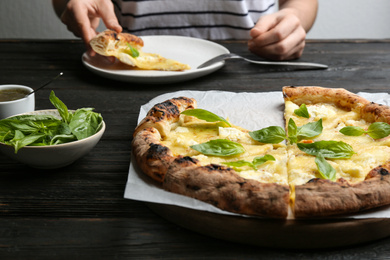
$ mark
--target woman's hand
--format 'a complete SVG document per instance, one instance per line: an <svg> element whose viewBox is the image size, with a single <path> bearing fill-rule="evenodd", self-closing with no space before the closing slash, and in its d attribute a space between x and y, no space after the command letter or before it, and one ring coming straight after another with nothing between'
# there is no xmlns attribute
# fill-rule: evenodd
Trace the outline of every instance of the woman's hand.
<svg viewBox="0 0 390 260"><path fill-rule="evenodd" d="M53 0L54 7L61 20L74 35L81 38L89 49L89 43L92 38L98 34L96 30L99 24L101 18L106 26L108 28L117 31L118 33L122 31L122 28L119 24L114 11L114 6L110 0L71 0L66 3L64 0Z"/></svg>
<svg viewBox="0 0 390 260"><path fill-rule="evenodd" d="M297 59L302 55L305 45L306 34L310 29L314 23L317 14L318 6L318 0L279 0L279 11L275 13L260 17L256 24L250 32L251 38L248 43L248 47L250 51L264 58L274 60L286 60Z"/></svg>
<svg viewBox="0 0 390 260"><path fill-rule="evenodd" d="M248 43L248 47L250 51L264 58L274 60L289 60L298 58L302 55L305 44L306 32L297 16L287 10L282 10L273 14L267 15L260 18L253 29L250 32L251 39Z"/></svg>

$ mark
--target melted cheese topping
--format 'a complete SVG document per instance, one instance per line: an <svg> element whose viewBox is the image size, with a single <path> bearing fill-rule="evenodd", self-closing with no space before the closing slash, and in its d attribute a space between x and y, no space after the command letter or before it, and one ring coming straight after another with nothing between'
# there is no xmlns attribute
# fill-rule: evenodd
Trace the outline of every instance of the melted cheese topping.
<svg viewBox="0 0 390 260"><path fill-rule="evenodd" d="M249 166L238 167L234 168L238 174L245 178L252 179L267 183L289 184L292 190L295 185L305 184L312 179L321 177L315 163L315 157L299 150L296 144L291 145L277 144L262 144L255 141L251 138L247 130L235 126L229 127L222 127L215 123L206 122L190 116L181 115L180 120L172 125L171 133L162 140L162 144L170 148L174 155L190 156L199 160L202 165L213 164L221 164L242 160L251 162L256 157L268 154L273 156L277 161L269 161L259 166L255 170ZM287 122L291 117L298 127L311 122L323 119L323 133L313 139L313 141L329 140L342 141L351 145L355 153L350 159L326 159L336 171L336 179L343 178L351 183L363 181L370 170L386 162L390 153L390 138L385 138L381 140L374 140L367 135L357 136L346 136L338 131L345 126L358 126L366 129L371 124L360 118L359 114L354 111L348 111L329 104L308 104L307 106L311 118L298 117L293 111L299 107L291 102L286 102L285 117ZM189 146L206 142L214 139L226 139L243 145L245 152L235 156L205 156Z"/></svg>
<svg viewBox="0 0 390 260"><path fill-rule="evenodd" d="M294 113L294 109L300 108L295 104L287 100L286 104L285 117L288 123L289 118L293 119L298 127L311 122L317 121L322 118L323 122L323 133L313 139L313 141L328 140L341 141L351 145L355 153L350 159L326 159L332 166L336 170L337 178L343 178L352 183L363 181L370 170L386 162L389 158L390 146L390 139L386 138L382 140L374 140L367 135L357 136L346 136L338 131L345 126L358 126L367 129L370 123L362 120L359 114L354 111L348 111L329 104L319 104L307 105L310 116L310 118L297 117ZM288 145L288 154L289 158L288 163L289 183L293 185L298 185L303 184L311 179L320 177L316 165L314 161L315 157L307 154L299 150L296 145Z"/></svg>
<svg viewBox="0 0 390 260"><path fill-rule="evenodd" d="M152 70L175 71L181 71L190 69L190 66L179 62L174 60L165 58L157 54L146 53L139 50L139 56L135 58L128 54L123 52L118 54L117 57L120 61L129 65L138 67L138 68L146 70Z"/></svg>
<svg viewBox="0 0 390 260"><path fill-rule="evenodd" d="M240 167L236 169L237 173L244 178L253 179L263 182L269 183L288 184L287 175L287 153L284 145L280 144L275 145L269 144L262 144L255 141L250 137L248 131L239 128L235 126L231 127L220 127L218 124L205 122L192 117L181 115L181 119L173 125L170 134L162 140L162 144L170 148L174 155L190 156L199 160L202 165L215 164L223 165L223 163L243 160L251 162L256 157L268 154L273 155L276 161L268 161L254 169L248 166ZM218 156L206 156L195 150L190 147L192 145L203 143L215 139L225 139L242 144L246 152L238 155L222 157Z"/></svg>

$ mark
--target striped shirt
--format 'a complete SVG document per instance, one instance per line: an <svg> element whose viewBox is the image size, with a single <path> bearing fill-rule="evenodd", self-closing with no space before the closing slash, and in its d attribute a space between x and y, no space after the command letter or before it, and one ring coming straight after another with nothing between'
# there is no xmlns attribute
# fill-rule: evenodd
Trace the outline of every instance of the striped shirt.
<svg viewBox="0 0 390 260"><path fill-rule="evenodd" d="M277 8L276 0L111 0L114 4L116 14L120 23L125 31L139 36L144 35L183 35L193 37L215 40L230 39L249 39L249 31L255 24L260 16L275 12Z"/></svg>

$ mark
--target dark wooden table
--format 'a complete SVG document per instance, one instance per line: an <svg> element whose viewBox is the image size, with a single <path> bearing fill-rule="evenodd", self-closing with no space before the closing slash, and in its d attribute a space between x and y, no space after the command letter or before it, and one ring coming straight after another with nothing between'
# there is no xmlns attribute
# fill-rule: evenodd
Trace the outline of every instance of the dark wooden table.
<svg viewBox="0 0 390 260"><path fill-rule="evenodd" d="M120 259L124 258L139 259L171 258L178 259L255 259L259 258L282 259L377 259L390 258L390 237L361 245L323 250L294 250L262 248L219 240L182 228L154 213L144 203L123 198L130 162L132 133L136 125L140 106L159 94L181 90L220 90L242 92L280 91L283 85L315 85L327 87L342 87L354 92L390 92L390 41L309 41L301 60L329 64L329 70L307 71L289 71L284 68L264 67L248 64L238 60L228 61L222 69L210 75L188 82L163 85L144 85L119 82L95 76L82 65L81 56L84 51L84 45L77 41L0 41L0 84L19 84L37 87L62 71L64 75L45 89L36 93L36 109L47 109L52 107L49 101L49 94L52 89L70 108L93 107L102 114L107 125L106 133L93 151L70 166L55 170L36 170L20 164L0 155L0 259ZM251 57L244 42L220 42L232 52Z"/></svg>

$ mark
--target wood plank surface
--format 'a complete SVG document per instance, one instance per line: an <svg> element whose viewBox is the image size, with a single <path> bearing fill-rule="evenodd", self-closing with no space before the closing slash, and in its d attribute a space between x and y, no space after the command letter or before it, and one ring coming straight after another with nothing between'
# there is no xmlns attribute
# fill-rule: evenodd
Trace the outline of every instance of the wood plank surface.
<svg viewBox="0 0 390 260"><path fill-rule="evenodd" d="M302 61L329 64L329 70L293 71L287 69L249 64L239 60L227 61L224 67L213 74L187 82L158 85L146 85L114 81L97 76L86 69L81 62L81 56L86 49L80 41L0 41L0 84L19 84L36 88L62 71L64 75L52 84L36 93L36 110L53 108L49 101L49 94L51 90L72 109L83 107L92 107L103 115L107 128L103 138L89 154L69 166L55 170L36 170L20 164L0 155L0 259L203 259L381 259L390 257L390 238L383 239L353 246L323 250L297 250L264 248L224 241L188 230L166 220L153 212L142 202L123 199L131 154L132 133L136 125L140 106L160 94L182 90L218 90L240 92L280 91L283 85L314 85L326 87L342 87L354 92L390 92L390 41L308 41ZM226 42L220 42L232 52L255 59L247 50L245 42Z"/></svg>

